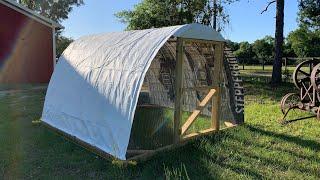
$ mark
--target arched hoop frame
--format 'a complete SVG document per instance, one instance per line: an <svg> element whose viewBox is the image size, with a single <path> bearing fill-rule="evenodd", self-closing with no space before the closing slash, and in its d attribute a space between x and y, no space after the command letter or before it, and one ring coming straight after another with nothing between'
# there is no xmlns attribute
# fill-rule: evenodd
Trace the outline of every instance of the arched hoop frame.
<svg viewBox="0 0 320 180"><path fill-rule="evenodd" d="M174 130L173 142L175 143L153 150L137 150L131 149L126 151L130 156L126 161L118 160L124 163L130 163L134 161L142 161L147 159L159 152L167 151L184 145L190 141L199 137L218 132L220 129L220 114L222 105L221 100L222 75L223 73L225 42L183 38L177 37L176 50L175 83L175 98L173 132ZM189 43L202 43L214 45L214 67L213 82L212 86L205 86L188 88L184 88L183 83L183 64L184 46ZM183 99L183 92L192 90L203 91L208 91L206 95L183 124L182 123L182 115L183 111L182 107ZM209 103L212 103L211 114L211 127L194 133L187 134L188 130L201 114L204 109ZM72 141L88 150L104 158L114 158L113 156L73 136L67 134L43 122L43 124ZM230 123L225 123L228 128L236 126L236 124Z"/></svg>

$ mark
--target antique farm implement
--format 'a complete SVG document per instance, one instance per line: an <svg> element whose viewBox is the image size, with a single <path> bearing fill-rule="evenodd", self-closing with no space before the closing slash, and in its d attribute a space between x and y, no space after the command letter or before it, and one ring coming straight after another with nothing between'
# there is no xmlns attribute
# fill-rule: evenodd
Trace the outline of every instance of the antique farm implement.
<svg viewBox="0 0 320 180"><path fill-rule="evenodd" d="M295 69L292 77L295 85L300 91L296 93L289 93L285 95L282 99L280 104L282 113L283 113L282 123L285 124L289 122L310 118L315 117L320 120L320 59L314 59L312 60L308 60L304 61L297 65L296 69ZM310 112L312 116L291 120L290 121L286 120L287 115L291 110L295 111L296 109L305 111Z"/></svg>

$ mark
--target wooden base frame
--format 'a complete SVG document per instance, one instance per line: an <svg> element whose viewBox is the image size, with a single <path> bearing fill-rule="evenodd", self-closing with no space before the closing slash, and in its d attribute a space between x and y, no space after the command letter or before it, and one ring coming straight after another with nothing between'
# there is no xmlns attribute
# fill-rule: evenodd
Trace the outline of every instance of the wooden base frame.
<svg viewBox="0 0 320 180"><path fill-rule="evenodd" d="M56 128L55 128L44 122L41 123L66 138L103 158L108 159L112 159L125 164L130 164L139 161L143 161L148 159L157 153L171 150L180 147L193 140L206 135L215 133L220 130L220 120L221 98L220 91L222 67L224 55L224 42L204 41L206 40L189 39L177 38L176 74L175 89L176 96L174 112L174 143L154 150L127 150L128 159L124 161L120 160L96 147L89 144ZM183 62L184 44L191 42L211 43L215 47L214 66L214 82L213 86L203 87L197 87L190 89L183 88ZM182 95L184 91L189 91L191 90L209 91L209 92L187 120L185 124L181 126L182 118ZM186 134L187 131L200 114L203 109L211 100L212 104L212 124L211 128L194 133ZM237 126L235 124L228 122L225 129Z"/></svg>
<svg viewBox="0 0 320 180"><path fill-rule="evenodd" d="M207 135L216 133L219 132L214 129L210 128L210 129L200 131L196 133L192 133L184 136L180 141L179 143L169 145L153 150L127 150L127 155L132 155L131 157L126 160L121 160L107 153L102 150L83 141L60 130L42 121L41 122L42 125L68 140L73 143L91 152L104 159L117 163L121 163L125 165L133 164L134 165L140 162L146 161L156 154L161 153L175 149L183 146L190 142L199 138ZM227 128L221 130L225 130L231 127L227 127ZM233 127L237 125L232 126Z"/></svg>

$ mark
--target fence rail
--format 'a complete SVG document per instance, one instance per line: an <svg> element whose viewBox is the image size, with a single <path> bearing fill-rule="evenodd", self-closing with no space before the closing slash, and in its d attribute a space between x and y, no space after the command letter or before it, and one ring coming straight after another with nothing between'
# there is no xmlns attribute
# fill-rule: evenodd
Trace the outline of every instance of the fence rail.
<svg viewBox="0 0 320 180"><path fill-rule="evenodd" d="M242 66L242 70L245 70L245 66L248 65L261 66L263 71L264 69L265 71L265 66L268 65L272 65L273 59L274 58L237 58L240 66ZM294 66L298 64L303 61L316 59L314 60L320 60L320 57L304 57L300 58L296 57L283 57L282 60L282 64L285 69L286 70L288 66L294 65L292 66Z"/></svg>

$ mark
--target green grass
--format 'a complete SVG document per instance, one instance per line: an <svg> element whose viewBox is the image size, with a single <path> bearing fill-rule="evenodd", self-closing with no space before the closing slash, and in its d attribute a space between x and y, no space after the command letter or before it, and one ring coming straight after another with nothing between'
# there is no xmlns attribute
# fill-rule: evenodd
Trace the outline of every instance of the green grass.
<svg viewBox="0 0 320 180"><path fill-rule="evenodd" d="M245 125L224 131L214 135L204 137L181 148L168 152L159 154L148 161L124 167L109 160L102 159L56 134L42 126L31 122L40 118L45 94L44 90L40 90L0 93L0 179L44 179L48 178L69 179L89 178L96 179L162 179L167 178L188 179L305 179L320 179L320 122L314 119L295 122L282 127L277 120L282 116L278 105L281 98L285 93L298 91L290 83L276 89L271 89L264 83L247 79L245 85L246 90L245 103ZM299 112L296 116L306 114Z"/></svg>
<svg viewBox="0 0 320 180"><path fill-rule="evenodd" d="M159 107L138 107L135 113L135 117L131 133L130 141L129 145L129 149L155 149L163 146L172 144L174 139L173 134L173 128L174 110L169 108ZM211 128L211 117L202 115L200 115L194 123L190 127L186 134L197 132ZM191 114L191 112L183 112L181 125L185 123L188 118ZM150 117L152 117L152 121L150 121Z"/></svg>

